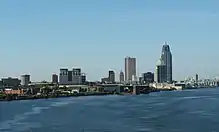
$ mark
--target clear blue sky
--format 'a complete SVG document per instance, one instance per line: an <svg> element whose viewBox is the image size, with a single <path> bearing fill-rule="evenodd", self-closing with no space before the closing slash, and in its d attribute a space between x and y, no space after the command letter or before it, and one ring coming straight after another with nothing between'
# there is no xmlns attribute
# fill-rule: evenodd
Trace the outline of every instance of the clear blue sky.
<svg viewBox="0 0 219 132"><path fill-rule="evenodd" d="M6 76L18 77L22 74L31 74L33 81L47 80L51 81L51 73L59 73L59 69L65 67L70 69L74 67L81 67L87 75L89 80L98 80L103 76L107 76L109 69L113 69L118 73L122 68L124 71L124 57L129 56L137 57L138 69L138 74L149 71L155 71L155 67L160 56L163 43L167 41L171 47L173 58L173 65L174 79L182 79L187 76L193 76L198 72L201 77L219 75L219 1L217 0L0 0L0 54L1 58L0 67L0 77L8 77Z"/></svg>

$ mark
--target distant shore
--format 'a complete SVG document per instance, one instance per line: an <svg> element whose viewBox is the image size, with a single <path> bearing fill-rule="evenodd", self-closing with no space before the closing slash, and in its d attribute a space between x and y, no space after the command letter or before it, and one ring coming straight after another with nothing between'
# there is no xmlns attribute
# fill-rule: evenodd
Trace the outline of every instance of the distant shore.
<svg viewBox="0 0 219 132"><path fill-rule="evenodd" d="M120 93L112 92L80 92L78 93L73 93L57 94L52 93L48 94L36 95L22 95L0 94L0 101L10 101L27 100L35 100L42 99L57 98L72 97L89 96L96 96L113 95L130 95L134 93L128 93L124 92ZM140 94L148 94L153 92L170 91L174 91L177 89L151 89L145 92L140 92ZM190 88L182 89L185 90L200 89L204 89L203 87L201 88L196 87L192 87Z"/></svg>
<svg viewBox="0 0 219 132"><path fill-rule="evenodd" d="M32 100L43 99L56 98L71 97L87 96L96 96L111 95L115 94L116 93L106 92L96 92L94 93L82 93L66 94L62 94L56 95L58 94L42 95L21 95L23 96L19 95L20 96L14 95L5 95L0 97L0 101L8 101L23 100Z"/></svg>
<svg viewBox="0 0 219 132"><path fill-rule="evenodd" d="M0 97L0 101L8 101L25 100L31 100L44 99L55 98L72 97L89 96L96 96L113 95L130 95L133 93L123 93L107 92L80 92L82 93L77 93L61 94L56 94L40 95L1 95ZM168 91L172 91L175 89L163 90L153 89L155 90L151 90L147 92L141 93L142 94L148 94L152 92Z"/></svg>

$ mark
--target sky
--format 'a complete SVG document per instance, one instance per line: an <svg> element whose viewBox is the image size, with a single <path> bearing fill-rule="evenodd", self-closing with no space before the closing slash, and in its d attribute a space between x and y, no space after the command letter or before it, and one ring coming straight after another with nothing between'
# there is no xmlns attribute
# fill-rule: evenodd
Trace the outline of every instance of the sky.
<svg viewBox="0 0 219 132"><path fill-rule="evenodd" d="M190 76L195 76L196 72L201 77L211 77L219 75L219 0L0 0L0 54L1 58L0 65L0 77L20 77L21 74L30 74L32 81L50 80L53 73L59 74L59 68L68 68L81 67L83 72L87 74L88 80L100 80L100 78L108 76L108 70L113 69L116 73L116 77L118 81L119 72L124 69L124 58L128 56L137 58L137 74L150 71L155 72L155 67L160 57L162 46L166 40L170 46L173 57L173 79L180 80Z"/></svg>

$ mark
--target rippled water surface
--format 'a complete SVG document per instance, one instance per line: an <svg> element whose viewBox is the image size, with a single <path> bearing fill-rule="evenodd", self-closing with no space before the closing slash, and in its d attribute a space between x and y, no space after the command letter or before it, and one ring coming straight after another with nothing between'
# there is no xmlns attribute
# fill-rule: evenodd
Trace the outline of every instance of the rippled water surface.
<svg viewBox="0 0 219 132"><path fill-rule="evenodd" d="M0 132L219 132L219 88L215 89L207 89L195 90L181 91L165 92L151 93L148 95L133 96L129 95L125 96L110 96L66 98L39 100L18 101L6 102L0 102Z"/></svg>

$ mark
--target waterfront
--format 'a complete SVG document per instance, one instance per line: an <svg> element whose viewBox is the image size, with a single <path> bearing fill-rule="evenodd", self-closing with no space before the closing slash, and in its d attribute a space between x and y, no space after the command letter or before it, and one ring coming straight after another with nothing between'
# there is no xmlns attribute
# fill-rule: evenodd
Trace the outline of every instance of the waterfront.
<svg viewBox="0 0 219 132"><path fill-rule="evenodd" d="M135 95L120 96L116 95L102 96L93 96L73 98L60 98L36 100L28 100L8 102L0 102L1 113L0 132L24 132L28 131L37 132L41 131L52 132L73 132L124 132L148 132L152 131L161 132L215 132L219 131L219 107L218 103L219 101L219 91L218 87L213 89L198 89L181 91L163 92L157 92L144 95L135 96Z"/></svg>

